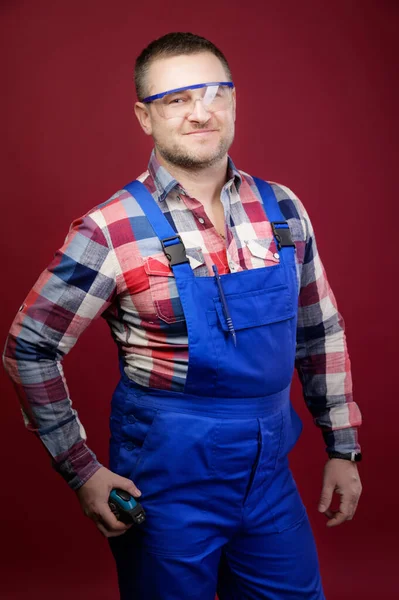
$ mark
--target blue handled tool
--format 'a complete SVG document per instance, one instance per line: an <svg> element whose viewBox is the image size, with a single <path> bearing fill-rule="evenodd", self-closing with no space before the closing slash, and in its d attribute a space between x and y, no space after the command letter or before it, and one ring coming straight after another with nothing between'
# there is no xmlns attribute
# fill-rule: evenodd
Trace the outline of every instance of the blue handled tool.
<svg viewBox="0 0 399 600"><path fill-rule="evenodd" d="M112 512L113 512L117 519L126 524L131 524L132 522L138 525L142 524L145 519L145 513L143 507L127 492L121 489L116 488L111 491L108 503Z"/></svg>

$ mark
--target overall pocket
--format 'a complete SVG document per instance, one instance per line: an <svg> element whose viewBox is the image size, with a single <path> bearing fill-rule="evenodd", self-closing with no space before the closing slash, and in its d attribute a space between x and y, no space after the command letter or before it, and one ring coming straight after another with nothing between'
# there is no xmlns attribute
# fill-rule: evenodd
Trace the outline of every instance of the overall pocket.
<svg viewBox="0 0 399 600"><path fill-rule="evenodd" d="M176 412L160 409L154 419L141 451L130 473L130 477L142 492L141 502L146 514L146 522L140 527L144 545L154 553L181 555L197 554L202 548L206 548L211 537L212 525L207 512L210 498L212 498L214 485L210 476L215 449L213 444L215 420L201 415L195 415L182 411Z"/></svg>
<svg viewBox="0 0 399 600"><path fill-rule="evenodd" d="M293 376L295 352L295 311L287 285L279 285L274 287L238 294L226 294L225 298L236 334L237 346L234 345L219 296L214 298L215 311L208 311L207 316L218 359L218 376L217 387L220 395L233 395L253 397L273 394L288 386Z"/></svg>
<svg viewBox="0 0 399 600"><path fill-rule="evenodd" d="M306 514L305 508L301 499L294 479L290 470L287 453L299 435L298 424L295 424L295 431L292 431L293 425L287 417L290 411L289 401L278 414L278 419L260 418L260 422L262 445L257 472L254 481L254 489L248 501L249 506L262 506L266 508L266 512L271 518L268 525L270 530L280 533L294 526L305 518Z"/></svg>
<svg viewBox="0 0 399 600"><path fill-rule="evenodd" d="M136 470L151 441L151 436L158 412L158 410L154 408L142 406L134 403L128 402L126 407L127 409L123 417L120 429L120 443L117 471L119 475L133 479Z"/></svg>

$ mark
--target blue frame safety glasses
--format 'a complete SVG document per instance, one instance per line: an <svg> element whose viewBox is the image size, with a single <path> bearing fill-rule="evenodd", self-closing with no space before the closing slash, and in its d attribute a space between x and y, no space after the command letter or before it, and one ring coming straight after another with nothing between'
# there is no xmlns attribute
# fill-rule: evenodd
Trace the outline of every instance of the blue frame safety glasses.
<svg viewBox="0 0 399 600"><path fill-rule="evenodd" d="M231 104L231 100L232 96L231 91L234 86L233 82L210 82L191 85L166 91L143 99L142 102L146 104L153 104L159 114L165 119L178 118L182 118L190 115L195 109L196 101L201 100L203 106L207 111L211 113L228 109Z"/></svg>

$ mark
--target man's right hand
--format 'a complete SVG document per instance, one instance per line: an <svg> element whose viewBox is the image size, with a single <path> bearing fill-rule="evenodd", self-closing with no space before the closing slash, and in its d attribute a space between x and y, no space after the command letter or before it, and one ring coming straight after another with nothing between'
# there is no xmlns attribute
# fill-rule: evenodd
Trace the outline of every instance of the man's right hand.
<svg viewBox="0 0 399 600"><path fill-rule="evenodd" d="M76 492L83 511L85 515L93 520L100 531L107 538L119 536L125 533L132 525L128 525L119 521L112 512L108 504L109 495L112 489L117 488L124 490L135 497L141 496L141 492L134 484L131 480L120 476L116 474L104 467L101 467Z"/></svg>

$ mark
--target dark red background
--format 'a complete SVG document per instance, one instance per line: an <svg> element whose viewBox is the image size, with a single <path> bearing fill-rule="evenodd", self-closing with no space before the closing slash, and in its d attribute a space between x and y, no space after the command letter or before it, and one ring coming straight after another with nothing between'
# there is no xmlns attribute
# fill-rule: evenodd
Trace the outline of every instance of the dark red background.
<svg viewBox="0 0 399 600"><path fill-rule="evenodd" d="M2 136L1 216L2 298L0 337L2 346L15 313L40 272L62 244L71 221L105 199L145 169L151 147L134 120L132 74L135 57L149 41L172 30L188 30L210 38L225 52L231 64L238 95L238 131L231 153L240 169L290 186L306 204L316 230L319 248L345 321L352 362L355 396L365 417L361 437L365 460L360 469L365 490L355 520L331 531L325 528L325 518L316 512L325 457L322 440L305 408L297 380L293 387L293 400L305 423L303 436L292 454L292 465L317 538L326 594L329 599L397 599L398 540L396 422L399 417L396 370L398 322L397 299L397 246L398 200L393 184L395 143L397 139L398 80L395 65L398 30L398 4L394 1L345 1L227 2L210 0L136 3L130 0L65 2L60 0L1 1L1 59L6 62L1 81L0 109L6 134ZM25 432L14 391L3 370L0 374L2 413L1 454L2 458L1 523L2 552L0 582L1 599L117 599L116 578L107 545L93 525L83 517L74 495L49 466L47 456L33 436ZM89 435L89 443L102 461L107 461L109 401L118 377L116 351L104 322L95 323L64 362L72 397Z"/></svg>

